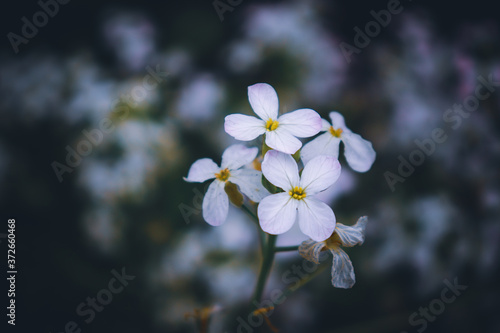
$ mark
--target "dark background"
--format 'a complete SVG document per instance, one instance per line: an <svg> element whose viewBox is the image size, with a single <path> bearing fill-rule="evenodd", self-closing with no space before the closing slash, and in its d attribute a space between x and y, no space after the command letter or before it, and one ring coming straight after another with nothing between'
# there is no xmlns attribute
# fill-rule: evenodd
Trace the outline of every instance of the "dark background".
<svg viewBox="0 0 500 333"><path fill-rule="evenodd" d="M371 217L365 245L348 250L357 274L357 283L351 291L331 288L328 271L289 297L270 318L282 332L417 332L408 320L411 314L440 296L447 279L469 287L426 328L426 332L499 332L499 216L500 94L496 90L455 131L442 121L443 112L473 93L478 75L500 77L500 23L495 3L485 1L463 2L404 1L404 10L348 64L337 47L343 41L353 45L354 26L362 27L371 20L370 11L386 8L387 1L340 2L316 1L296 2L244 1L220 20L210 1L169 2L137 1L104 2L71 0L15 55L6 36L9 32L20 33L22 16L30 17L41 8L34 0L5 4L1 12L0 77L0 224L16 218L17 303L15 328L8 326L8 332L62 332L67 322L76 321L84 332L198 332L192 318L184 319L185 313L217 304L223 309L215 314L212 331L237 331L235 318L244 307L254 286L259 257L255 235L247 237L244 218L230 230L231 219L215 231L195 213L186 224L178 208L184 203L192 207L194 187L203 192L205 187L182 182L190 165L198 158L211 157L219 164L221 151L233 141L223 131L223 116L237 112L252 113L246 99L246 86L265 81L277 88L282 112L311 106L325 118L331 109L344 113L349 128L373 142L378 158L370 171L362 175L348 172L347 189L330 200L339 221L351 224L362 214ZM93 101L110 101L140 82L147 73L145 67L161 64L171 75L157 87L154 98L132 109L124 122L113 119L113 109ZM108 135L78 167L59 182L50 163L66 159L65 145L73 147L82 139L82 131L96 129L101 118L110 117L119 129ZM397 173L399 154L406 158L416 147L412 140L428 138L435 127L445 128L449 138L403 183L398 183L393 193L387 185L384 172ZM75 312L78 305L108 286L113 270L122 271L137 277L88 325ZM137 39L148 38L153 45L137 66L128 64L123 45L106 36L107 24L120 17L119 25L139 30ZM254 29L255 16L273 7L293 11L290 35L279 43L257 35L267 28ZM332 76L331 97L309 95L301 90L309 72L324 71L326 84ZM250 50L260 48L261 54L248 67L229 61L235 41L245 41ZM270 286L283 289L282 273L302 259L293 254L278 257ZM109 174L95 177L91 162L108 167ZM178 51L182 61L168 65ZM6 241L1 238L0 251L7 253ZM327 52L336 53L336 58L316 56ZM276 30L280 25L279 10L274 19ZM182 98L184 91L198 91ZM199 89L188 89L194 81ZM307 7L312 14L301 16ZM122 162L132 155L131 163Z"/></svg>

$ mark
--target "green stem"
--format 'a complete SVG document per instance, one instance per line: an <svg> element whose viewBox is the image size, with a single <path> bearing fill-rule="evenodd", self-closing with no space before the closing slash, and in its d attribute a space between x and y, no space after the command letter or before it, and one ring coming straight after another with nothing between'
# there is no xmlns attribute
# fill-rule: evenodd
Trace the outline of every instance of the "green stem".
<svg viewBox="0 0 500 333"><path fill-rule="evenodd" d="M288 246L276 247L274 251L277 252L283 252L294 251L298 251L299 245L294 245L296 246Z"/></svg>
<svg viewBox="0 0 500 333"><path fill-rule="evenodd" d="M259 303L262 297L266 282L270 273L274 258L275 250L275 244L278 236L267 234L267 240L266 245L263 252L263 258L259 274L255 291L252 300L252 306Z"/></svg>

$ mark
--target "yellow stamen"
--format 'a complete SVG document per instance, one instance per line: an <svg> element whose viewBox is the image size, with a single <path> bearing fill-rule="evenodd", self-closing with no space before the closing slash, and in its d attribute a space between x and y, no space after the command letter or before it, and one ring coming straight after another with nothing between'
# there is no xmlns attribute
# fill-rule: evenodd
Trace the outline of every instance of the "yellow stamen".
<svg viewBox="0 0 500 333"><path fill-rule="evenodd" d="M215 173L215 176L218 180L226 182L230 176L230 172L228 168L226 168L222 170L218 173Z"/></svg>
<svg viewBox="0 0 500 333"><path fill-rule="evenodd" d="M267 131L275 131L279 124L280 123L276 120L272 120L274 119L269 118L266 123L266 127L265 125Z"/></svg>
<svg viewBox="0 0 500 333"><path fill-rule="evenodd" d="M333 125L332 127L331 125L329 130L331 134L335 137L340 138L340 137L343 132L344 131L340 128L336 129L334 129Z"/></svg>
<svg viewBox="0 0 500 333"><path fill-rule="evenodd" d="M300 200L306 197L306 194L302 187L295 186L292 190L287 193L293 198L297 200Z"/></svg>

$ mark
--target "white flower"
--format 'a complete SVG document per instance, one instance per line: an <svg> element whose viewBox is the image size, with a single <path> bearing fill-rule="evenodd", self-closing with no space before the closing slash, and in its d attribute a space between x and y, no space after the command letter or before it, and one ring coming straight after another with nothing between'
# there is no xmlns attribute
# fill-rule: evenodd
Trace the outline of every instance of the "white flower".
<svg viewBox="0 0 500 333"><path fill-rule="evenodd" d="M279 117L278 116L279 103L277 94L273 87L268 84L263 83L259 83L248 87L248 93L249 101L254 111L260 118L239 114L228 115L225 119L225 131L238 140L247 141L252 140L265 133L266 134L265 141L268 146L276 150L289 154L293 154L302 147L302 143L298 138L304 138L316 135L321 129L322 125L321 118L316 111L309 109L301 109L287 113Z"/></svg>
<svg viewBox="0 0 500 333"><path fill-rule="evenodd" d="M320 155L326 155L338 158L340 141L344 142L344 154L347 161L353 170L360 172L365 172L370 169L375 159L376 155L371 143L363 138L359 135L354 133L346 127L344 118L339 112L331 112L329 115L332 121L332 125L322 118L323 123L321 131L326 132L305 145L301 151L301 157L304 163L306 163L313 158Z"/></svg>
<svg viewBox="0 0 500 333"><path fill-rule="evenodd" d="M289 230L297 219L302 232L316 241L323 241L331 235L335 227L335 215L329 206L313 197L317 193L326 189L334 183L339 177L341 168L337 159L329 156L320 156L310 161L303 170L301 177L299 177L298 166L292 156L276 151L270 151L265 155L262 165L262 171L267 180L276 186L284 190L285 192L270 195L263 199L258 207L258 215L261 228L266 232L272 234L280 234Z"/></svg>
<svg viewBox="0 0 500 333"><path fill-rule="evenodd" d="M184 180L190 182L203 182L207 180L215 178L208 188L202 203L203 217L206 222L214 226L220 225L226 220L228 213L228 196L225 191L225 186L228 181L237 185L242 193L246 195L253 201L259 202L270 193L262 186L262 173L256 170L243 168L242 167L252 162L256 157L258 153L258 148L248 148L242 145L237 144L229 147L223 152L221 167L209 158L200 159L194 162L189 171L187 176Z"/></svg>
<svg viewBox="0 0 500 333"><path fill-rule="evenodd" d="M355 283L355 275L352 263L347 254L342 250L340 246L347 247L351 247L363 244L364 240L364 233L367 222L367 216L360 217L353 227L337 223L334 232L326 241L316 242L313 240L309 240L302 243L299 248L299 254L306 259L319 265L321 251L327 249L333 254L332 277L332 285L337 288L351 288Z"/></svg>

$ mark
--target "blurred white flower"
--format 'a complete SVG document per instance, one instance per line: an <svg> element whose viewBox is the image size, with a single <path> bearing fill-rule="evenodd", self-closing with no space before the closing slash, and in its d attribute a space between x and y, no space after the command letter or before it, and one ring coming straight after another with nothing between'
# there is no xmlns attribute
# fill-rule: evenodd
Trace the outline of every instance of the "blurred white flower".
<svg viewBox="0 0 500 333"><path fill-rule="evenodd" d="M303 233L317 241L322 241L329 237L335 228L335 215L329 206L315 198L314 195L330 187L339 177L341 168L337 159L327 156L320 156L310 161L304 168L300 177L297 164L292 156L276 151L269 151L264 158L262 165L262 171L267 180L276 186L284 190L284 192L271 195L263 199L258 207L258 214L260 225L265 232L272 234L281 234L289 230L297 220Z"/></svg>
<svg viewBox="0 0 500 333"><path fill-rule="evenodd" d="M249 197L252 201L259 202L270 193L263 186L261 180L263 175L260 171L244 168L243 167L253 161L256 157L258 153L258 148L248 148L242 145L235 144L229 147L225 150L222 156L221 168L212 160L208 158L200 159L194 162L189 171L187 176L184 180L190 182L204 182L210 179L215 179L209 187L204 197L202 206L203 216L206 222L214 226L218 226L225 222L228 214L229 200L228 196L225 191L226 184L229 182L238 185L241 192Z"/></svg>
<svg viewBox="0 0 500 333"><path fill-rule="evenodd" d="M346 127L343 116L337 112L330 112L331 124L324 120L322 130L324 133L305 145L301 151L301 157L305 164L316 156L323 155L331 156L338 159L340 141L344 142L344 154L348 163L354 171L365 172L370 169L375 159L376 155L371 143L363 138L359 135L354 133Z"/></svg>
<svg viewBox="0 0 500 333"><path fill-rule="evenodd" d="M333 235L325 241L317 242L313 240L309 240L302 243L299 248L299 254L306 259L317 264L320 264L320 253L326 248L331 252L333 257L332 274L332 285L337 288L351 288L355 283L355 276L352 263L348 256L340 247L352 247L356 245L362 245L365 237L364 233L368 218L364 216L358 219L354 226L347 226L337 222Z"/></svg>
<svg viewBox="0 0 500 333"><path fill-rule="evenodd" d="M183 89L177 103L177 114L181 119L202 122L208 120L214 117L220 106L224 97L224 91L220 84L210 75L206 74L202 74L198 76Z"/></svg>
<svg viewBox="0 0 500 333"><path fill-rule="evenodd" d="M278 118L279 103L277 94L273 87L268 84L260 83L248 87L248 91L249 101L254 111L260 119L254 117L241 114L234 114L226 117L224 126L227 133L238 140L247 141L252 140L265 133L266 134L265 141L268 146L279 151L290 154L294 154L302 145L301 141L296 137L303 138L313 136L319 132L321 128L321 119L315 110L307 109L301 109L287 113Z"/></svg>

